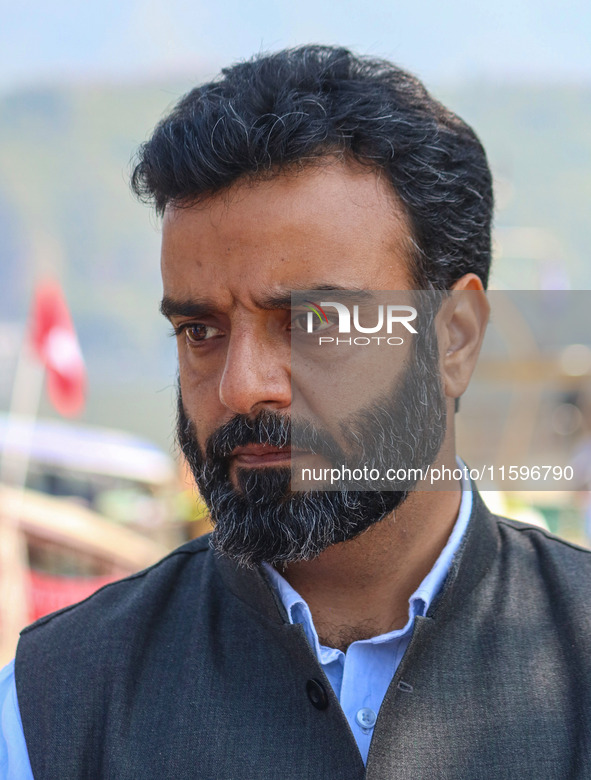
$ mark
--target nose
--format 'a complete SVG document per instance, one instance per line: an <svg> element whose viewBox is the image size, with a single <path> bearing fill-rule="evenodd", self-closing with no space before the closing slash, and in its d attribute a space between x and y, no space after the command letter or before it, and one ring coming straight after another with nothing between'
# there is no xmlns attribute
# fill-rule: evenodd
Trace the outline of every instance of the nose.
<svg viewBox="0 0 591 780"><path fill-rule="evenodd" d="M285 409L291 405L291 387L289 347L258 331L251 331L232 334L226 354L226 360L219 387L219 396L221 403L233 413L247 415L255 414L264 409Z"/></svg>

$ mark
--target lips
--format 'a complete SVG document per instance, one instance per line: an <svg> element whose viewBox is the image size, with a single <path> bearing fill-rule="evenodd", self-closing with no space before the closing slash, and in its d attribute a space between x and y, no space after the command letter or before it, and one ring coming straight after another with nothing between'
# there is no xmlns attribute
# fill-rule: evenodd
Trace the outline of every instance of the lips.
<svg viewBox="0 0 591 780"><path fill-rule="evenodd" d="M291 461L292 457L296 457L301 452L292 450L290 446L282 447L276 447L264 444L250 444L241 447L237 447L232 451L231 456L236 465L248 466L252 467L276 465L281 463L287 464Z"/></svg>

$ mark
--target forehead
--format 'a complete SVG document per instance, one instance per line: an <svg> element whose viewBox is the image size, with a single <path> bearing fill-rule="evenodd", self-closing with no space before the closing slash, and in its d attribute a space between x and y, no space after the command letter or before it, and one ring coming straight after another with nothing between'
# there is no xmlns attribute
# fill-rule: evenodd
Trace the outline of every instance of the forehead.
<svg viewBox="0 0 591 780"><path fill-rule="evenodd" d="M315 289L324 285L369 289L405 289L412 286L409 265L412 247L410 221L386 178L366 168L334 162L282 173L267 180L241 183L196 205L179 208L167 208L163 222L162 269L165 295L180 299L202 296L225 298L228 303L241 298L254 298L263 290L272 292L274 288Z"/></svg>

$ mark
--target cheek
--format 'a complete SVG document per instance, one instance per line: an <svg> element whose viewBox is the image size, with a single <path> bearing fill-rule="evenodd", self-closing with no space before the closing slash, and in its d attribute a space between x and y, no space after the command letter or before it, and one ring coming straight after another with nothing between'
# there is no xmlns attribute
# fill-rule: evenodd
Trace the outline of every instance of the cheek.
<svg viewBox="0 0 591 780"><path fill-rule="evenodd" d="M215 371L196 371L190 360L186 360L179 356L179 378L183 404L186 414L195 424L200 440L208 437L224 420L224 409L219 399L219 373Z"/></svg>
<svg viewBox="0 0 591 780"><path fill-rule="evenodd" d="M314 359L305 360L297 358L292 360L293 400L293 419L310 420L330 430L339 443L342 437L338 430L341 424L376 401L387 401L392 399L405 377L408 366L410 340L406 339L402 345L382 343L374 346L362 344L356 345L324 345L318 349Z"/></svg>

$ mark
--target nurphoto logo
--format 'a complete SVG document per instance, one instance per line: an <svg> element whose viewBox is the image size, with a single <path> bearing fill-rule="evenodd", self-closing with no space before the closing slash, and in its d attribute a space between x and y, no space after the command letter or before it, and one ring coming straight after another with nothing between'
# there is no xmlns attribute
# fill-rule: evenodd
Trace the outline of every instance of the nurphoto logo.
<svg viewBox="0 0 591 780"><path fill-rule="evenodd" d="M369 334L384 333L388 335L370 336L365 335L342 338L338 336L319 335L318 345L329 344L341 344L367 346L371 344L399 346L405 342L401 335L393 336L394 325L401 325L411 334L417 334L417 330L410 323L417 318L417 311L413 306L389 304L377 306L377 323L373 325L362 325L360 322L359 305L353 305L352 310L344 303L333 301L322 301L319 305L312 301L306 300L305 304L309 310L307 317L307 334L319 334L337 325L338 334L351 334L352 330L359 334ZM325 310L328 307L332 307L337 313L330 312L330 319Z"/></svg>

